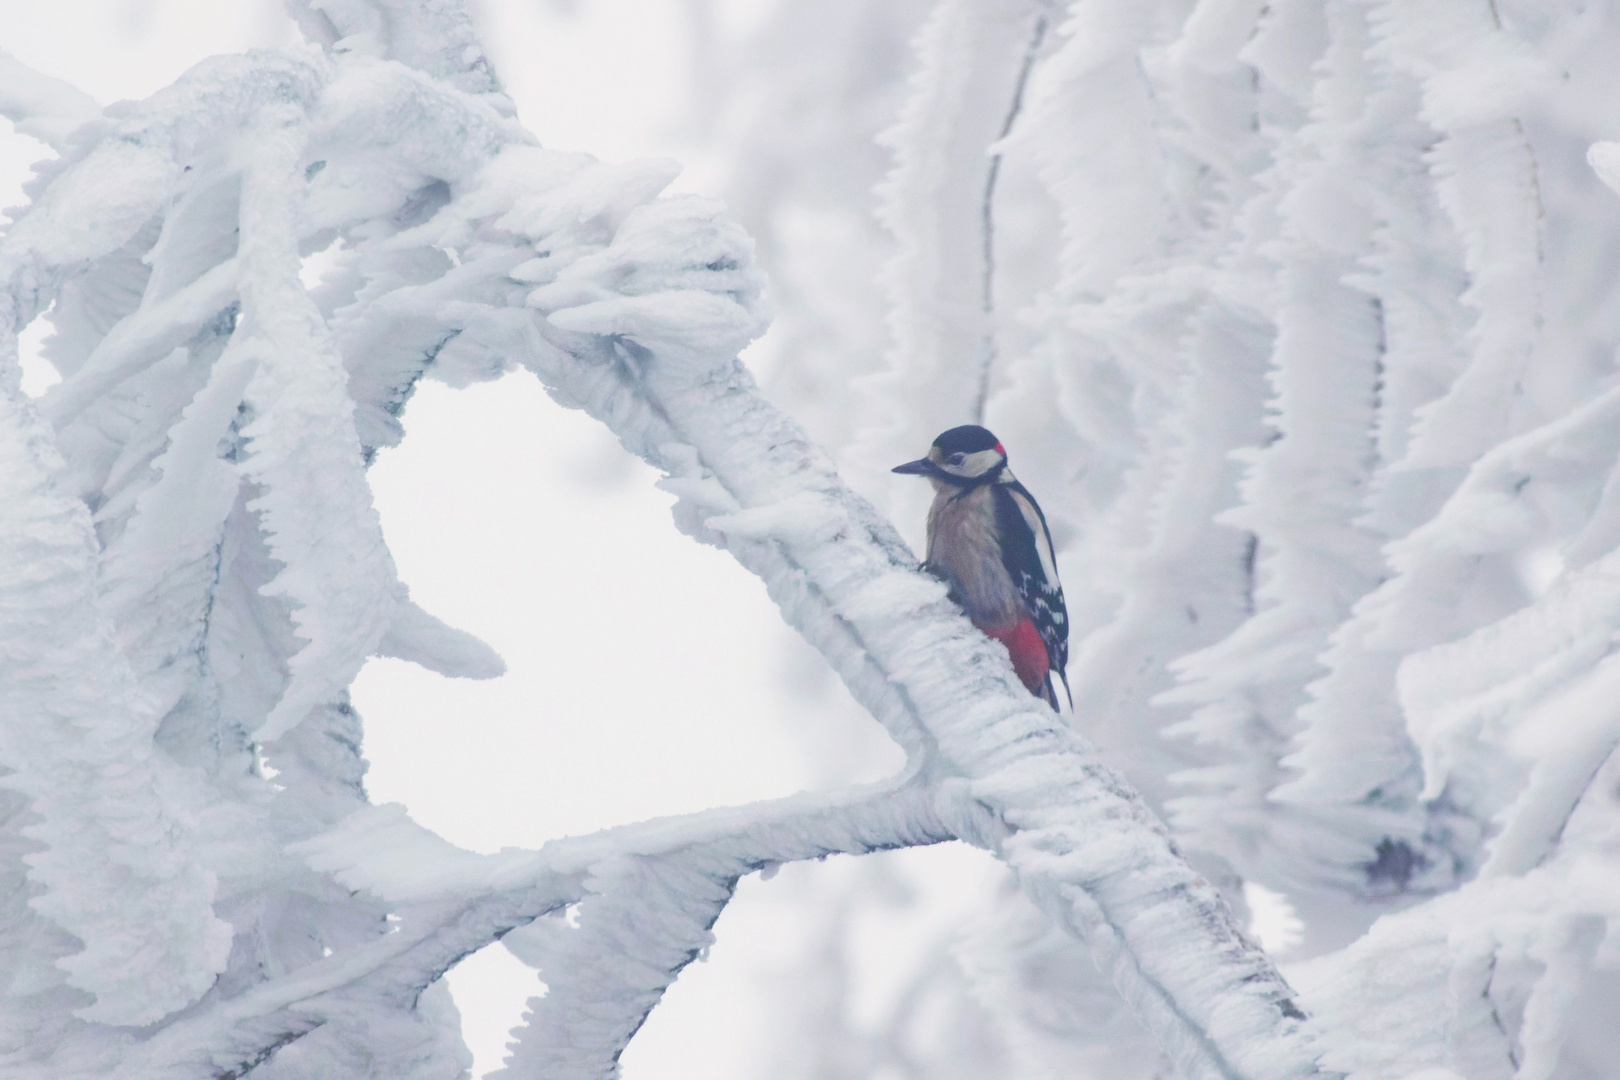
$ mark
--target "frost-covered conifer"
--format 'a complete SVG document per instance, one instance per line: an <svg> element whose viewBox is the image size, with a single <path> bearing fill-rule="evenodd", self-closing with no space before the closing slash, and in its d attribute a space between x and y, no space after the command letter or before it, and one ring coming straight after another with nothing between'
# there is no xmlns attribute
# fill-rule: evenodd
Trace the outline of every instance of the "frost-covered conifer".
<svg viewBox="0 0 1620 1080"><path fill-rule="evenodd" d="M796 63L730 64L757 104L713 129L747 154L732 201L764 227L786 326L771 385L833 444L829 454L760 394L737 354L767 323L753 241L714 201L663 194L671 168L542 149L522 127L456 0L328 0L294 5L309 48L211 59L148 99L107 110L0 54L0 111L55 150L0 243L0 1069L4 1077L457 1077L469 1064L441 975L461 957L500 938L547 982L519 1030L503 1076L603 1078L673 978L705 948L740 876L792 861L964 840L1001 858L1013 885L911 978L891 1032L825 1024L860 1052L816 1059L800 1074L1154 1077L1605 1077L1616 1054L1620 716L1613 704L1620 398L1613 376L1620 195L1611 72L1620 19L1610 5L1520 0L949 0L813 19L781 6L748 46L839 60L836 95ZM908 755L891 781L636 825L490 857L462 851L363 794L362 728L345 691L367 656L394 655L454 676L497 676L501 659L413 603L384 546L365 473L422 378L463 386L522 366L664 473L681 530L733 553ZM881 477L942 427L978 419L1017 437L1021 474L1044 495L1074 611L1074 715L1049 713L923 574L895 528L833 468L911 528L921 509ZM1246 886L1285 895L1304 927L1285 980L1233 921ZM61 383L37 401L20 392L16 333L43 316ZM882 267L803 290L869 241L868 210L888 233ZM925 998L959 1038L913 1054L903 1044ZM301 260L323 250L332 269L306 288ZM802 143L760 118L792 108Z"/></svg>

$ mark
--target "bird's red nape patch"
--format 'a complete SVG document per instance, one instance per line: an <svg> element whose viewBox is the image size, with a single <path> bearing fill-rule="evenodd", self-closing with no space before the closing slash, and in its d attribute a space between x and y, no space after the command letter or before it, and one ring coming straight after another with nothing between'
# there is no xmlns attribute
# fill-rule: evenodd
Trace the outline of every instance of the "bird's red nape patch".
<svg viewBox="0 0 1620 1080"><path fill-rule="evenodd" d="M998 441L995 445L995 450L1004 457L1008 455L1002 444Z"/></svg>
<svg viewBox="0 0 1620 1080"><path fill-rule="evenodd" d="M1000 642L1007 648L1016 673L1031 693L1044 697L1044 689L1050 665L1046 645L1031 619L1027 617L1015 625L996 628L979 628L989 637Z"/></svg>

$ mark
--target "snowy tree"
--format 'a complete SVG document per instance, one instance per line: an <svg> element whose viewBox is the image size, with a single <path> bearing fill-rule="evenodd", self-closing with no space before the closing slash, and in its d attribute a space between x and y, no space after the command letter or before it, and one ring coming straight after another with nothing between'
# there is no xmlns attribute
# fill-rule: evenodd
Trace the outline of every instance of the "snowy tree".
<svg viewBox="0 0 1620 1080"><path fill-rule="evenodd" d="M1305 936L1287 952L1327 1066L1359 1075L1606 1076L1614 1051L1604 1014L1616 998L1610 912L1580 880L1611 862L1616 774L1612 721L1597 703L1611 629L1598 611L1612 447L1602 413L1612 379L1616 214L1611 153L1605 51L1617 29L1611 5L1344 3L1091 3L1061 11L1039 4L938 4L917 39L910 97L888 139L897 157L879 205L899 247L888 268L893 343L885 370L863 385L871 419L843 459L852 476L900 456L946 424L975 416L1018 438L1019 475L1041 494L1066 549L1060 556L1076 619L1075 722L1171 821L1185 850L1215 880L1293 902ZM1056 970L1080 978L1041 923L1011 920L958 946L958 967L1001 1031L1005 1074L1155 1075L1161 1064L1099 998L1081 1015L1049 1006ZM918 520L915 492L889 491L897 521Z"/></svg>
<svg viewBox="0 0 1620 1080"><path fill-rule="evenodd" d="M755 104L711 132L738 152L731 202L764 236L783 324L770 389L802 409L830 454L765 397L737 355L767 324L753 242L715 201L665 194L673 168L542 149L522 126L455 0L328 0L295 5L307 48L211 59L149 99L105 109L0 54L0 111L55 150L0 243L0 566L0 897L0 1064L15 1077L452 1077L468 1068L443 973L497 939L543 978L502 1076L602 1077L710 932L742 876L798 861L965 840L1002 860L1015 886L915 978L977 1017L995 1050L817 1065L829 1077L901 1064L920 1074L1242 1077L1600 1077L1616 1051L1620 725L1605 693L1613 634L1614 290L1620 237L1620 166L1607 73L1620 15L1605 5L1419 0L1009 0L887 8L779 6L728 70ZM413 604L384 544L365 475L424 377L460 387L522 367L662 472L680 530L737 558L907 755L893 779L477 856L364 797L360 723L346 691L367 656L392 655L456 677L498 676L494 651ZM924 496L880 471L964 420L1001 430L1053 521L1074 615L1073 716L1048 712L946 598L875 503L911 529ZM1304 930L1283 976L1242 931L1232 906L1281 893ZM36 401L20 392L17 332L45 316L60 384ZM875 282L823 280L869 244L865 181L886 170L875 208L889 251ZM846 93L816 92L805 43L821 44ZM895 70L910 72L891 115L871 102Z"/></svg>

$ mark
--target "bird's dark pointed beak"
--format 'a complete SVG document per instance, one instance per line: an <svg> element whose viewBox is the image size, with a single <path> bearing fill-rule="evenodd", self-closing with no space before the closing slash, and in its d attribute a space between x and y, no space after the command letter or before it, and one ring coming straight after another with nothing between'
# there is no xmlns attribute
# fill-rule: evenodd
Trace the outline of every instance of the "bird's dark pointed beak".
<svg viewBox="0 0 1620 1080"><path fill-rule="evenodd" d="M891 472L901 474L909 474L930 475L938 468L930 459L925 458L913 461L894 467Z"/></svg>

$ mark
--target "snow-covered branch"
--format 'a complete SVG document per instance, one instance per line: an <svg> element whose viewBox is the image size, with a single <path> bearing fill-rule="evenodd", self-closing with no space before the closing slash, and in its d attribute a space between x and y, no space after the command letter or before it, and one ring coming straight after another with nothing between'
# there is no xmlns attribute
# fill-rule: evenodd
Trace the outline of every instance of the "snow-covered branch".
<svg viewBox="0 0 1620 1080"><path fill-rule="evenodd" d="M547 974L548 995L531 1003L538 1017L525 1030L509 1075L604 1076L664 989L707 942L707 931L742 875L786 862L938 842L952 838L933 814L926 785L915 782L672 818L549 843L537 852L481 856L455 848L409 820L397 805L354 812L332 831L290 847L291 853L349 888L383 899L395 913L388 933L180 1017L149 1039L125 1050L111 1075L126 1077L195 1077L198 1062L237 1075L317 1028L378 1000L405 1009L459 959L499 939ZM649 934L675 937L659 944ZM575 908L577 923L562 915Z"/></svg>
<svg viewBox="0 0 1620 1080"><path fill-rule="evenodd" d="M627 444L667 471L683 466L699 505L689 510L747 563L757 545L775 546L786 565L766 579L786 618L825 652L856 694L905 743L921 733L941 780L942 813L958 834L997 852L1016 870L1027 893L1071 931L1084 936L1099 961L1188 1075L1306 1075L1315 1071L1296 1025L1302 1014L1268 960L1244 937L1218 893L1186 864L1138 795L1056 716L1021 691L1007 664L944 598L942 586L923 574L893 528L841 482L824 454L760 395L732 351L754 330L754 315L738 301L738 241L705 227L713 210L695 201L670 200L630 223L599 258L530 297L554 327L597 335L587 349L537 348L531 363L546 382L608 422ZM868 693L872 666L889 684L875 696ZM866 655L852 658L845 645L853 635ZM895 723L896 691L907 723ZM691 291L669 290L680 274Z"/></svg>
<svg viewBox="0 0 1620 1080"><path fill-rule="evenodd" d="M993 206L1002 160L991 148L1018 118L1030 72L1053 14L1048 0L1020 0L983 4L947 0L936 5L917 41L918 67L911 76L907 104L882 141L894 148L897 163L879 190L880 216L900 243L885 272L892 346L889 371L879 377L886 394L871 397L862 453L898 457L964 418L980 419L997 345L992 295L994 267ZM892 393L920 404L901 417L874 404Z"/></svg>

